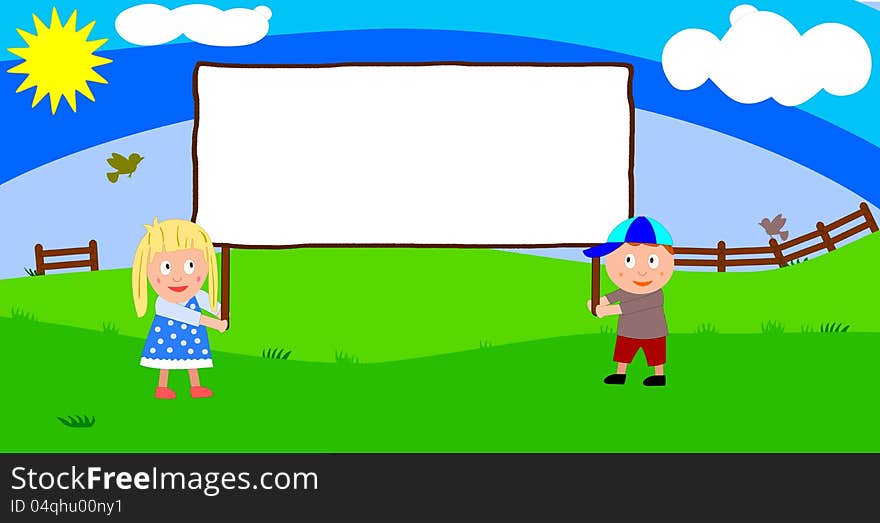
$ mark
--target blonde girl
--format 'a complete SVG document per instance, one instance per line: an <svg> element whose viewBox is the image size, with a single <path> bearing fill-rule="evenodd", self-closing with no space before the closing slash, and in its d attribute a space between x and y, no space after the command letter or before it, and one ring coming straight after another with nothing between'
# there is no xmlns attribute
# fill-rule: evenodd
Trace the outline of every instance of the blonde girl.
<svg viewBox="0 0 880 523"><path fill-rule="evenodd" d="M159 369L159 380L154 397L161 399L173 399L177 396L168 386L169 369L187 369L191 385L190 393L193 398L212 397L212 391L200 384L198 369L213 367L206 327L223 332L227 327L227 321L203 315L203 309L219 317L220 305L217 301L217 264L213 245L208 235L200 226L188 221L173 219L160 222L155 218L152 225L144 225L147 231L139 243L134 258L132 274L132 288L135 307L138 317L144 317L147 307L147 281L158 295L155 305L155 315L144 346L140 364L145 367ZM200 289L207 283L207 292Z"/></svg>

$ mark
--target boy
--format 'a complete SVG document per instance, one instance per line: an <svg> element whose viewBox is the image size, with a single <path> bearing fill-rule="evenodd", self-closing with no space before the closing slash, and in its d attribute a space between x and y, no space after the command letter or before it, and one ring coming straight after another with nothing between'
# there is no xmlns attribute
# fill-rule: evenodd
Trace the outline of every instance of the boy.
<svg viewBox="0 0 880 523"><path fill-rule="evenodd" d="M609 278L618 286L618 290L601 297L596 308L596 315L600 318L611 315L619 315L617 340L615 346L613 360L617 362L617 372L606 377L604 384L621 385L625 383L627 366L633 359L639 348L643 349L649 366L654 367L654 375L646 378L642 383L647 386L665 386L666 382L663 367L666 361L666 338L668 331L663 307L664 297L661 289L671 278L674 268L674 254L671 236L658 221L642 216L623 221L609 235L607 243L583 251L588 258L606 257L605 266ZM588 309L592 310L592 301L587 301Z"/></svg>

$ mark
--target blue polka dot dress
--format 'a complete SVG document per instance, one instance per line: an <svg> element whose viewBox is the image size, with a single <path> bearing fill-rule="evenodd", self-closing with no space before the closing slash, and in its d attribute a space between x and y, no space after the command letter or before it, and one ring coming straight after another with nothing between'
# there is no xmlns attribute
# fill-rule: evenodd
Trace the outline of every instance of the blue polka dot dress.
<svg viewBox="0 0 880 523"><path fill-rule="evenodd" d="M213 366L211 353L208 341L207 330L204 326L190 324L182 321L157 314L152 323L143 350L140 364L145 367L161 369L183 369L206 368ZM197 299L194 297L185 303L184 307L196 313L202 312Z"/></svg>

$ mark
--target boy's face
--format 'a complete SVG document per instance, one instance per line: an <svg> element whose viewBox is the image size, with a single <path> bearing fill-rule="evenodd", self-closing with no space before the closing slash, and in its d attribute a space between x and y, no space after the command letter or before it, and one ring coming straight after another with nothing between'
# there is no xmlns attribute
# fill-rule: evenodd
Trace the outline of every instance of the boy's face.
<svg viewBox="0 0 880 523"><path fill-rule="evenodd" d="M207 264L201 251L196 249L185 249L176 251L156 253L147 268L148 279L159 296L168 301L175 303L185 302L194 296L202 286L208 271Z"/></svg>
<svg viewBox="0 0 880 523"><path fill-rule="evenodd" d="M626 243L605 257L606 270L611 280L622 290L636 294L647 294L661 289L671 278L674 268L674 257L665 247L657 245L641 244L636 245Z"/></svg>

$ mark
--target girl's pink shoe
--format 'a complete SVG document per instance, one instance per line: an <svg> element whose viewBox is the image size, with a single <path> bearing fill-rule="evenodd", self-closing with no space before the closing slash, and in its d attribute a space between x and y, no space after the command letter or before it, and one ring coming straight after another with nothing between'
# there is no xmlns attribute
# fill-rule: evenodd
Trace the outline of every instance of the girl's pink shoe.
<svg viewBox="0 0 880 523"><path fill-rule="evenodd" d="M155 398L160 399L175 399L176 395L174 391L167 387L157 387L155 391Z"/></svg>
<svg viewBox="0 0 880 523"><path fill-rule="evenodd" d="M209 388L201 386L195 386L190 388L191 396L194 398L205 398L210 397L214 394Z"/></svg>

